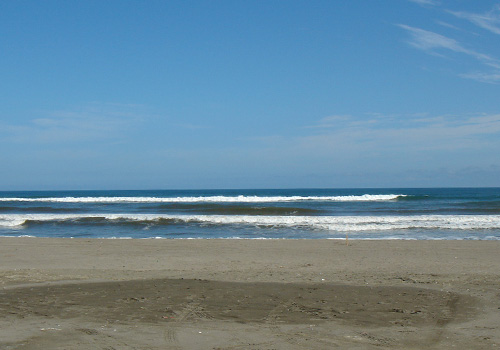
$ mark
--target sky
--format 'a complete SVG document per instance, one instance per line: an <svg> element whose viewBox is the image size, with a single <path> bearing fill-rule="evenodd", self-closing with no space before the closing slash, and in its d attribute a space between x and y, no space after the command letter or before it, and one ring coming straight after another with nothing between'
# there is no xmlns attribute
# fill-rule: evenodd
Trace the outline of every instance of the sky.
<svg viewBox="0 0 500 350"><path fill-rule="evenodd" d="M345 1L295 0L136 1L8 0L0 2L0 190L265 188L426 187L475 187L500 186L500 1L430 0Z"/></svg>

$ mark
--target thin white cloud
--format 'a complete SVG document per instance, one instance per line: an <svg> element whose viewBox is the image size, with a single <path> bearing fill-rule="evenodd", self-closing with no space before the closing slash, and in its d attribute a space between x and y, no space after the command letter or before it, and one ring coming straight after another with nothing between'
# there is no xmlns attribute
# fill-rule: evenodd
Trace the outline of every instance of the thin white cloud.
<svg viewBox="0 0 500 350"><path fill-rule="evenodd" d="M449 12L459 18L465 19L476 25L493 33L500 35L500 4L493 7L491 11L481 14L466 12L455 12L451 11Z"/></svg>
<svg viewBox="0 0 500 350"><path fill-rule="evenodd" d="M416 3L423 6L434 6L439 5L439 1L433 0L408 0L411 2Z"/></svg>
<svg viewBox="0 0 500 350"><path fill-rule="evenodd" d="M441 21L436 21L436 23L442 26L453 29L459 31L461 31L461 29L447 22Z"/></svg>
<svg viewBox="0 0 500 350"><path fill-rule="evenodd" d="M107 104L98 104L94 103L75 111L58 111L47 113L42 117L34 118L24 123L12 124L2 124L1 129L0 140L12 142L47 143L72 143L77 142L118 138L126 129L130 128L132 124L139 122L142 118L136 107L127 105Z"/></svg>
<svg viewBox="0 0 500 350"><path fill-rule="evenodd" d="M419 116L397 116L381 117L366 124L361 118L357 124L354 120L343 128L333 129L327 132L316 135L304 135L297 140L303 147L309 149L314 148L318 152L331 152L331 150L340 149L347 151L390 153L399 150L411 152L438 150L456 151L463 149L480 149L491 143L498 145L500 138L495 136L500 134L500 114L490 114L465 117L449 116L442 116L423 118Z"/></svg>
<svg viewBox="0 0 500 350"><path fill-rule="evenodd" d="M476 73L461 74L460 76L464 78L470 79L486 83L500 83L500 72L485 73L483 72L474 72Z"/></svg>
<svg viewBox="0 0 500 350"><path fill-rule="evenodd" d="M341 126L345 126L344 125L352 120L351 116L347 115L333 115L321 119L315 124L306 126L305 128L309 128L324 129L333 128Z"/></svg>
<svg viewBox="0 0 500 350"><path fill-rule="evenodd" d="M408 43L416 48L427 51L437 49L448 49L457 52L468 53L468 51L463 47L455 40L433 32L414 27L408 26L409 25L400 24L398 26L408 31L412 37L412 40Z"/></svg>
<svg viewBox="0 0 500 350"><path fill-rule="evenodd" d="M408 42L411 46L436 56L446 57L446 53L456 53L465 55L474 59L480 63L483 67L472 67L471 72L463 72L456 74L463 78L470 79L485 83L500 83L500 59L491 54L491 47L487 53L484 48L480 49L475 48L481 43L470 40L470 35L481 35L476 33L471 33L460 26L456 23L450 24L448 21L440 20L435 22L444 27L454 30L457 36L460 31L468 35L462 36L460 41L442 34L403 24L398 26L404 29L410 34L411 38ZM439 7L440 12L468 21L481 28L500 35L500 4L496 4L491 10L484 13L476 13L468 11L452 11ZM438 5L438 2L433 0L408 0L423 6ZM470 41L463 41L467 39L468 37Z"/></svg>
<svg viewBox="0 0 500 350"><path fill-rule="evenodd" d="M484 65L494 68L494 71L485 73L476 73L460 74L461 77L477 80L477 81L493 83L498 81L498 76L500 68L500 60L489 55L465 47L456 40L437 33L406 25L400 24L399 27L404 29L411 35L411 39L407 42L413 47L431 54L443 55L440 52L447 50L466 55L475 59Z"/></svg>

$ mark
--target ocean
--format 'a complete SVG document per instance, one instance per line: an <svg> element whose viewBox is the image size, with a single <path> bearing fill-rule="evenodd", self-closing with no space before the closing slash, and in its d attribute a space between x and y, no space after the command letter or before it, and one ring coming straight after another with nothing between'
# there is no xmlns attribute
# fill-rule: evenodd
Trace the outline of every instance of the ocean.
<svg viewBox="0 0 500 350"><path fill-rule="evenodd" d="M153 238L166 239L202 239L225 238L255 239L360 239L457 240L500 240L500 188L392 188L388 189L280 189L240 190L148 190L126 191L30 191L0 192L0 236L17 237L25 236L40 237L51 237L137 239Z"/></svg>

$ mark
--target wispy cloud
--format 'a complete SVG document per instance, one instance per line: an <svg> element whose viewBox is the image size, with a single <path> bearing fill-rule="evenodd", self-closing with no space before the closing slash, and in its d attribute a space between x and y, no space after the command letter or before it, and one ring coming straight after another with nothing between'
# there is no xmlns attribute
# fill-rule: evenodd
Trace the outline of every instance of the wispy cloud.
<svg viewBox="0 0 500 350"><path fill-rule="evenodd" d="M459 18L465 19L476 25L493 33L500 35L500 4L495 6L494 6L492 10L482 14L467 12L457 12L451 11L449 12Z"/></svg>
<svg viewBox="0 0 500 350"><path fill-rule="evenodd" d="M118 138L124 130L130 128L132 124L139 122L142 118L138 106L132 105L108 104L92 103L82 108L71 111L56 111L45 113L40 113L41 116L33 118L24 123L10 124L2 124L1 129L0 140L6 140L10 142L51 143L71 143L87 141Z"/></svg>
<svg viewBox="0 0 500 350"><path fill-rule="evenodd" d="M451 50L457 52L468 53L470 52L463 47L455 40L433 32L410 26L402 24L397 25L410 33L413 39L409 41L409 44L419 49L423 50L428 51L436 49L446 49Z"/></svg>
<svg viewBox="0 0 500 350"><path fill-rule="evenodd" d="M433 172L429 169L445 167L454 171L466 166L485 167L499 162L497 153L500 148L500 114L482 114L462 116L452 115L403 114L405 115L364 114L360 116L352 115L333 115L318 119L298 130L301 135L275 135L267 137L256 137L246 141L245 147L205 148L199 150L175 149L167 151L159 157L163 159L167 157L179 162L184 167L203 167L207 164L231 164L234 169L244 168L248 163L261 166L248 170L248 174L254 174L264 168L264 173L269 174L281 168L281 174L288 173L296 175L328 177L337 174L351 178L358 176L366 183L368 173L375 180L378 174L387 181L387 185L395 186L390 180L399 181L402 173L408 172L419 181L429 176L416 174L414 170L419 168L421 172Z"/></svg>
<svg viewBox="0 0 500 350"><path fill-rule="evenodd" d="M500 133L500 114L490 114L492 115L458 116L437 116L433 117L411 116L390 116L382 117L366 122L364 118L357 118L351 117L350 121L344 122L343 126L317 134L302 136L299 140L303 146L308 148L315 147L319 153L322 149L330 153L332 149L355 150L373 152L390 153L394 150L400 150L416 152L434 150L459 150L468 148L479 149L492 142L498 145L497 137ZM323 120L319 120L317 125L323 125ZM488 139L488 135L495 136Z"/></svg>
<svg viewBox="0 0 500 350"><path fill-rule="evenodd" d="M411 2L417 3L417 4L425 6L434 6L439 5L439 1L435 0L408 0Z"/></svg>
<svg viewBox="0 0 500 350"><path fill-rule="evenodd" d="M496 83L500 82L500 72L493 72L489 73L479 72L474 72L476 73L471 73L463 74L459 75L465 78L470 79L482 82L489 83Z"/></svg>
<svg viewBox="0 0 500 350"><path fill-rule="evenodd" d="M397 25L405 30L411 35L411 39L407 42L412 46L428 53L443 56L442 52L448 50L457 53L464 54L475 59L484 65L494 68L494 72L482 73L476 73L458 74L465 78L474 79L479 81L493 83L499 81L500 60L491 56L466 47L464 46L456 40L437 33L414 27L402 24Z"/></svg>
<svg viewBox="0 0 500 350"><path fill-rule="evenodd" d="M475 40L471 40L470 35L478 36L478 33L470 33L470 31L460 26L460 21L457 22L456 18L462 19L466 20L483 29L495 34L500 34L500 4L495 5L491 10L484 13L479 13L464 11L453 11L445 9L441 4L436 1L430 0L408 0L425 6L434 5L439 5L437 10L447 15L453 15L455 18L449 17L455 20L452 24L443 19L435 22L444 27L443 30L450 29L454 30L454 35L461 35L460 40L432 31L404 24L397 25L404 29L410 34L411 38L408 42L411 46L436 56L447 57L445 52L451 53L451 52L465 55L477 61L481 66L472 67L471 72L456 72L460 77L486 83L500 83L500 60L494 55L490 54L494 47L481 46L482 48L477 48L481 43Z"/></svg>
<svg viewBox="0 0 500 350"><path fill-rule="evenodd" d="M348 115L333 115L323 118L316 123L311 125L305 126L305 128L322 129L326 129L339 127L343 126L347 123L351 123L352 117Z"/></svg>
<svg viewBox="0 0 500 350"><path fill-rule="evenodd" d="M453 25L447 22L441 21L436 21L436 23L444 27L450 28L456 30L460 31L461 29L456 26Z"/></svg>

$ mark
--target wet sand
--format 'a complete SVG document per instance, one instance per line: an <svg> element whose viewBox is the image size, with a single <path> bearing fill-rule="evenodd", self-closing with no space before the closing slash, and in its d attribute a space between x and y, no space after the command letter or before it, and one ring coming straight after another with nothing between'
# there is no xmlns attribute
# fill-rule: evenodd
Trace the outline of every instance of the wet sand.
<svg viewBox="0 0 500 350"><path fill-rule="evenodd" d="M112 240L0 238L0 349L260 349L500 349L500 241L350 241L347 247L343 241L318 240Z"/></svg>

